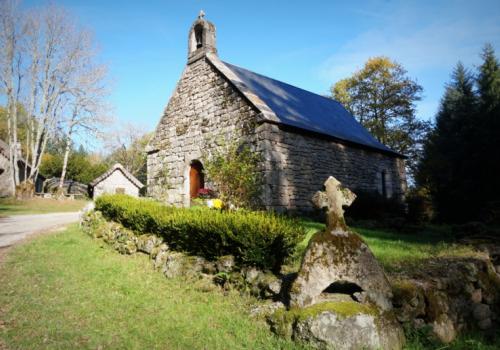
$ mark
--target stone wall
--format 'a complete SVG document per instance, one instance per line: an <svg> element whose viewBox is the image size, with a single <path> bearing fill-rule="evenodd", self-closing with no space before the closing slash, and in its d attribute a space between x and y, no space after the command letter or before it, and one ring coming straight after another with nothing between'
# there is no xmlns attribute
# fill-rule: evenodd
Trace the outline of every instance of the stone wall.
<svg viewBox="0 0 500 350"><path fill-rule="evenodd" d="M148 176L148 195L162 199L171 204L188 206L190 202L189 193L189 170L192 160L201 160L203 154L235 138L245 135L251 137L254 133L258 113L216 70L205 58L201 58L186 67L157 128L151 144L147 160Z"/></svg>
<svg viewBox="0 0 500 350"><path fill-rule="evenodd" d="M324 181L330 176L334 176L346 186L354 191L377 191L382 194L382 178L385 177L386 196L402 199L406 190L406 182L404 166L404 160L358 147L345 145L325 138L316 137L267 123L263 123L258 129L258 146L265 156L264 172L265 178L264 200L268 208L279 211L288 210L308 211L312 209L311 199L315 192L322 189Z"/></svg>
<svg viewBox="0 0 500 350"><path fill-rule="evenodd" d="M94 199L101 195L105 193L115 194L116 193L123 193L131 196L138 197L139 195L139 188L132 183L120 170L115 170L112 174L97 184L94 188L93 197Z"/></svg>
<svg viewBox="0 0 500 350"><path fill-rule="evenodd" d="M189 168L193 160L202 160L203 155L231 140L243 137L263 153L265 161L262 165L265 181L263 193L263 203L267 209L280 210L312 211L310 200L315 192L322 189L323 182L330 176L334 176L354 191L382 191L382 177L385 176L386 196L402 198L406 187L403 159L353 146L347 146L331 140L293 131L268 123L258 125L259 113L207 59L203 57L187 65L162 117L148 150L148 195L178 206L189 206Z"/></svg>

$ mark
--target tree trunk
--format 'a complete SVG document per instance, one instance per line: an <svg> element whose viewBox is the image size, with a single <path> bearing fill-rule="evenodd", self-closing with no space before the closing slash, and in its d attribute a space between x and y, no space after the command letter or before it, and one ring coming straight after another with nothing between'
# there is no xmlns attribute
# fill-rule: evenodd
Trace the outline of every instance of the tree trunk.
<svg viewBox="0 0 500 350"><path fill-rule="evenodd" d="M71 149L72 140L71 140L73 129L72 125L68 132L66 140L66 144L64 157L62 171L59 183L58 192L62 195L63 191L64 182L67 170L67 167L69 156Z"/></svg>

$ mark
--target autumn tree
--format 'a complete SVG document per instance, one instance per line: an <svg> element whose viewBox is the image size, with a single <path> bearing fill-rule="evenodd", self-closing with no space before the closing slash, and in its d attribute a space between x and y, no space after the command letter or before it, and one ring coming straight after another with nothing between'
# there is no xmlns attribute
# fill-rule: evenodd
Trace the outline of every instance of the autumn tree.
<svg viewBox="0 0 500 350"><path fill-rule="evenodd" d="M416 108L415 103L421 99L422 87L415 81L408 77L407 72L399 63L393 61L386 57L375 57L368 60L363 68L355 72L352 76L339 81L331 87L332 97L344 105L348 110L364 127L368 129L375 138L395 151L408 156L407 166L410 177L412 177L421 152L423 142L430 127L430 123L417 119L416 114Z"/></svg>

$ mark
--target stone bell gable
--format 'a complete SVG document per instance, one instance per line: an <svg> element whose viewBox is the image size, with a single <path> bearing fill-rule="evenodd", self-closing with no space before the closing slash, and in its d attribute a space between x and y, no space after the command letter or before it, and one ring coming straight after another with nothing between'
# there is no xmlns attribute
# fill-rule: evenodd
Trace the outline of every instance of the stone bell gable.
<svg viewBox="0 0 500 350"><path fill-rule="evenodd" d="M375 191L388 197L402 198L406 186L403 157L378 142L337 102L290 85L258 74L222 61L217 55L215 26L205 19L202 11L189 30L187 64L166 107L147 150L148 178L148 195L178 206L189 206L199 189L210 185L203 172L203 156L214 150L234 141L246 143L262 154L263 162L260 167L264 181L262 203L264 207L278 211L289 210L307 211L312 209L311 197L323 185L321 180L332 175L354 190Z"/></svg>

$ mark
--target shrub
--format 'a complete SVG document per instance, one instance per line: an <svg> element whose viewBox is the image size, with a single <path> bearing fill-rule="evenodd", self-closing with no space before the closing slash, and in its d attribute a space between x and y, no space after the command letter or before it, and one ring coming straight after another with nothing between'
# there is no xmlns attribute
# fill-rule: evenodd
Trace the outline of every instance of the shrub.
<svg viewBox="0 0 500 350"><path fill-rule="evenodd" d="M405 213L404 206L402 202L395 198L385 198L378 193L362 191L353 191L356 193L357 197L351 206L346 209L346 216L356 220L373 220L382 221L389 218L400 217L404 217Z"/></svg>
<svg viewBox="0 0 500 350"><path fill-rule="evenodd" d="M260 153L252 151L248 145L234 143L225 145L214 151L209 155L204 155L205 170L209 180L214 184L223 202L232 204L237 207L243 207L247 208L258 207L258 200L262 190L262 173L258 170L261 159Z"/></svg>
<svg viewBox="0 0 500 350"><path fill-rule="evenodd" d="M222 211L199 207L195 210L169 207L153 201L137 199L124 195L103 195L96 200L96 209L102 212L105 217L118 222L138 234L152 233L161 237L169 244L172 249L184 251L211 259L225 255L233 255L239 264L244 265L256 266L260 268L278 271L285 259L292 254L296 245L305 235L304 230L296 221L270 213L245 211Z"/></svg>

